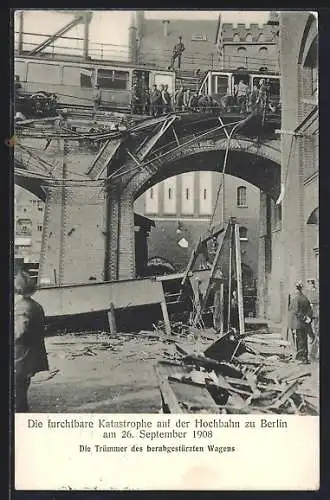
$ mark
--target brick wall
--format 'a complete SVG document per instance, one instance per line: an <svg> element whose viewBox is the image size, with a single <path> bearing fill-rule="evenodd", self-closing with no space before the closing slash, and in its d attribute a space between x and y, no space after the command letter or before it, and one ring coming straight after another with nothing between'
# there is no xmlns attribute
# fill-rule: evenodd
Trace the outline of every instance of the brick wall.
<svg viewBox="0 0 330 500"><path fill-rule="evenodd" d="M302 130L304 137L282 136L282 180L285 185L285 195L283 201L283 236L285 276L288 276L288 282L284 292L286 295L292 291L295 280L299 279L306 280L309 264L313 257L311 250L313 244L311 239L317 237L307 233L306 216L310 209L310 204L318 205L318 195L316 189L318 181L318 173L317 136L313 139L304 135L312 133L312 127L307 124ZM309 13L305 11L298 12L282 12L280 18L281 72L282 128L292 132L302 121L314 107L303 102L303 100L310 91L312 73L302 66L299 55L309 50L304 45L309 38L304 29L312 29L313 23L309 24L311 18ZM311 181L310 186L306 187L306 178L314 175L315 179Z"/></svg>

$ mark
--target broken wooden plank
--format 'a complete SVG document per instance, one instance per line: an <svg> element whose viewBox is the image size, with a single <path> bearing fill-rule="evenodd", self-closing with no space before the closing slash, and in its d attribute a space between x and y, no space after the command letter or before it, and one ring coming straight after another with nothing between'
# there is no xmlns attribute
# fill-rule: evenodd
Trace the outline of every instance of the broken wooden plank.
<svg viewBox="0 0 330 500"><path fill-rule="evenodd" d="M179 414L184 412L180 405L172 388L168 380L164 378L160 380L160 390L163 400L169 411L171 413Z"/></svg>
<svg viewBox="0 0 330 500"><path fill-rule="evenodd" d="M204 355L209 358L214 359L220 361L230 361L232 358L235 351L237 355L241 354L246 351L243 345L239 344L239 340L234 338L232 332L228 332L218 339L210 346L204 351Z"/></svg>
<svg viewBox="0 0 330 500"><path fill-rule="evenodd" d="M243 376L241 370L230 364L225 362L219 362L215 360L206 357L202 355L196 354L194 353L183 358L184 362L192 363L194 365L203 367L207 369L216 371L217 374L219 372L226 376L227 375L240 378Z"/></svg>
<svg viewBox="0 0 330 500"><path fill-rule="evenodd" d="M268 408L271 409L277 409L287 401L296 390L300 384L300 380L296 380L298 381L295 381L286 388L271 404Z"/></svg>

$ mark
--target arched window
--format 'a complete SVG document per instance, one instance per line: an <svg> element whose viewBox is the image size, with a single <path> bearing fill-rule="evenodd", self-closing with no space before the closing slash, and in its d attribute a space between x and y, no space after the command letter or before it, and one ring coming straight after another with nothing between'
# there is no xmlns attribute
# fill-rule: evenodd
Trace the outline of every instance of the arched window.
<svg viewBox="0 0 330 500"><path fill-rule="evenodd" d="M240 228L239 226L239 232L240 240L245 241L249 240L248 239L248 231L246 227L241 226Z"/></svg>
<svg viewBox="0 0 330 500"><path fill-rule="evenodd" d="M235 42L239 42L240 41L240 37L236 32L233 37L233 41Z"/></svg>
<svg viewBox="0 0 330 500"><path fill-rule="evenodd" d="M237 206L240 207L246 207L247 205L247 190L245 186L239 186L237 189Z"/></svg>
<svg viewBox="0 0 330 500"><path fill-rule="evenodd" d="M260 47L259 52L260 56L264 57L265 56L268 54L268 48L266 47Z"/></svg>
<svg viewBox="0 0 330 500"><path fill-rule="evenodd" d="M237 53L241 55L244 55L246 52L246 48L244 47L238 47L237 49Z"/></svg>
<svg viewBox="0 0 330 500"><path fill-rule="evenodd" d="M246 36L246 41L248 42L252 42L252 36L249 32Z"/></svg>
<svg viewBox="0 0 330 500"><path fill-rule="evenodd" d="M265 35L262 33L260 33L257 38L258 43L259 42L261 42L265 41Z"/></svg>

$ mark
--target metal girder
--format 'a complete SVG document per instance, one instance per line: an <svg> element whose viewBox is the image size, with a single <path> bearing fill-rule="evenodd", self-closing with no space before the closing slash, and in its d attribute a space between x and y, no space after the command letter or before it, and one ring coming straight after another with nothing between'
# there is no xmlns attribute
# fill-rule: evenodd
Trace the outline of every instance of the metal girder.
<svg viewBox="0 0 330 500"><path fill-rule="evenodd" d="M121 138L114 139L110 139L106 142L97 155L93 163L86 173L90 178L94 180L98 180L115 155L121 143Z"/></svg>
<svg viewBox="0 0 330 500"><path fill-rule="evenodd" d="M140 162L144 160L158 141L164 134L172 125L175 120L178 119L176 115L168 117L163 123L160 129L147 141L140 148L137 154L137 158Z"/></svg>
<svg viewBox="0 0 330 500"><path fill-rule="evenodd" d="M84 14L76 17L59 30L53 35L41 43L31 51L29 52L28 56L32 56L37 54L66 33L74 27L79 24L85 20L85 16Z"/></svg>

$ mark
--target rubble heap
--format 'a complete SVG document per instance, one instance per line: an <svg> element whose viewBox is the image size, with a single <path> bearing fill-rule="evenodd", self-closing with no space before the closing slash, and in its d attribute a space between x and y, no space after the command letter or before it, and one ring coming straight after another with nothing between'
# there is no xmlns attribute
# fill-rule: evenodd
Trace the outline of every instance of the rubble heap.
<svg viewBox="0 0 330 500"><path fill-rule="evenodd" d="M196 349L176 344L180 358L173 361L165 360L158 363L155 368L160 381L160 387L164 413L183 413L272 414L318 415L317 401L314 394L309 390L307 381L311 374L311 365L302 365L294 360L289 343L272 335L263 335L255 331L238 337L234 332L229 332L213 343L205 350L200 352Z"/></svg>

